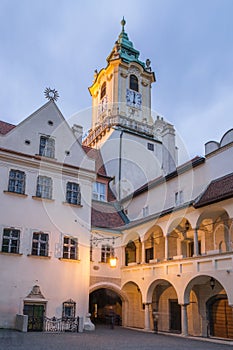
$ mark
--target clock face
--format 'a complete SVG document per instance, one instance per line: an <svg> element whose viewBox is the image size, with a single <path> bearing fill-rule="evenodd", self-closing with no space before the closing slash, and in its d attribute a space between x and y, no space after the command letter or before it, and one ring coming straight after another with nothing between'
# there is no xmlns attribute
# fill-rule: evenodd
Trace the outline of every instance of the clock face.
<svg viewBox="0 0 233 350"><path fill-rule="evenodd" d="M126 94L126 101L127 105L136 108L141 109L142 101L142 97L140 93L133 90L127 89Z"/></svg>

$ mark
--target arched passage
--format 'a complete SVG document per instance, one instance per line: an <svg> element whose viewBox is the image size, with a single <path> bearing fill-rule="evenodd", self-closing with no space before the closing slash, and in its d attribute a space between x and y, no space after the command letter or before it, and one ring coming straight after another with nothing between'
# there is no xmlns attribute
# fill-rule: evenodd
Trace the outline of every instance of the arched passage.
<svg viewBox="0 0 233 350"><path fill-rule="evenodd" d="M125 262L124 262L126 266L130 264L135 264L140 262L141 260L141 240L139 234L136 232L131 232L130 234L126 235L126 236L123 243L124 247Z"/></svg>
<svg viewBox="0 0 233 350"><path fill-rule="evenodd" d="M154 260L155 262L162 261L164 260L165 256L165 239L161 227L157 225L154 225L145 235L144 240L145 258L145 262L149 264L150 260Z"/></svg>
<svg viewBox="0 0 233 350"><path fill-rule="evenodd" d="M187 306L188 324L188 334L196 336L211 336L223 338L233 338L233 320L232 307L229 305L227 293L223 286L215 277L208 275L199 275L192 279L185 288L184 298L184 302Z"/></svg>
<svg viewBox="0 0 233 350"><path fill-rule="evenodd" d="M172 259L175 257L180 257L180 258L193 256L194 252L194 232L189 221L184 217L180 217L173 220L173 222L169 225L167 240L168 238L168 252L167 250L168 259Z"/></svg>
<svg viewBox="0 0 233 350"><path fill-rule="evenodd" d="M112 289L108 288L98 288L91 292L89 298L89 311L91 315L91 319L95 324L99 323L104 324L111 322L113 317L115 325L121 325L122 319L122 300L120 296L117 292Z"/></svg>
<svg viewBox="0 0 233 350"><path fill-rule="evenodd" d="M230 229L231 223L228 213L224 209L220 207L213 208L210 210L205 210L199 217L197 223L197 228L199 232L199 238L202 242L202 253L222 253L232 251L232 245L231 247L232 237L232 233Z"/></svg>
<svg viewBox="0 0 233 350"><path fill-rule="evenodd" d="M148 300L151 300L152 317L154 317L151 322L154 322L154 329L156 321L156 326L159 331L162 331L176 333L181 333L181 308L178 302L178 296L176 291L174 287L171 283L166 280L161 279L153 282L150 286L148 290Z"/></svg>
<svg viewBox="0 0 233 350"><path fill-rule="evenodd" d="M124 326L139 328L144 328L144 312L145 306L142 302L142 295L140 289L136 283L132 282L128 282L123 286L122 290L127 297L128 302L128 306L126 310L126 307L124 311L124 317L126 321Z"/></svg>

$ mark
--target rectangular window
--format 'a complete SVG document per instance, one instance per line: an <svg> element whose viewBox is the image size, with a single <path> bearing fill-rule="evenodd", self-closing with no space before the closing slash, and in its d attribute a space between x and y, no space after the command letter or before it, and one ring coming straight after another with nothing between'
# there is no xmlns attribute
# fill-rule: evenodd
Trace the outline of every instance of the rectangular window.
<svg viewBox="0 0 233 350"><path fill-rule="evenodd" d="M42 176L38 176L37 181L36 196L39 197L43 198L52 199L52 180L50 177Z"/></svg>
<svg viewBox="0 0 233 350"><path fill-rule="evenodd" d="M175 205L177 206L182 204L184 200L183 197L183 191L179 191L175 193Z"/></svg>
<svg viewBox="0 0 233 350"><path fill-rule="evenodd" d="M25 192L25 173L21 171L11 169L9 174L9 178L8 191L11 192L22 194L26 193Z"/></svg>
<svg viewBox="0 0 233 350"><path fill-rule="evenodd" d="M75 316L76 307L76 303L71 299L69 300L68 300L63 303L63 307L62 316L64 318L74 318Z"/></svg>
<svg viewBox="0 0 233 350"><path fill-rule="evenodd" d="M148 150L153 151L154 151L154 144L150 143L147 143L147 146Z"/></svg>
<svg viewBox="0 0 233 350"><path fill-rule="evenodd" d="M79 184L71 182L69 182L67 183L66 192L66 201L67 203L81 205L81 195L80 188Z"/></svg>
<svg viewBox="0 0 233 350"><path fill-rule="evenodd" d="M149 206L145 206L143 209L143 217L145 217L149 215Z"/></svg>
<svg viewBox="0 0 233 350"><path fill-rule="evenodd" d="M13 253L19 253L20 234L20 230L14 229L9 229L7 228L3 230L2 250L2 252Z"/></svg>
<svg viewBox="0 0 233 350"><path fill-rule="evenodd" d="M41 136L40 139L39 155L51 158L55 158L55 141L54 139L49 137L50 136Z"/></svg>
<svg viewBox="0 0 233 350"><path fill-rule="evenodd" d="M43 256L48 256L48 243L49 235L45 233L41 232L35 232L33 233L32 248L32 255Z"/></svg>
<svg viewBox="0 0 233 350"><path fill-rule="evenodd" d="M75 238L69 237L65 236L67 237L64 237L63 246L63 258L66 259L72 259L77 260L78 258L78 240Z"/></svg>
<svg viewBox="0 0 233 350"><path fill-rule="evenodd" d="M105 201L106 201L106 184L104 183L98 182L94 182L93 185L93 190L92 197L94 200Z"/></svg>
<svg viewBox="0 0 233 350"><path fill-rule="evenodd" d="M108 245L102 245L101 250L101 262L108 263L110 259L114 254L114 248L112 246Z"/></svg>

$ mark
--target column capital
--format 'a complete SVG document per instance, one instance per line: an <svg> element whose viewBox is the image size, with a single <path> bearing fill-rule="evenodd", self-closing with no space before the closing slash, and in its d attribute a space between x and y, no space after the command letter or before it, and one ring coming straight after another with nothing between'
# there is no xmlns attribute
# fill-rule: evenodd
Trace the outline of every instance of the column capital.
<svg viewBox="0 0 233 350"><path fill-rule="evenodd" d="M148 306L152 304L152 302L143 302L143 305Z"/></svg>

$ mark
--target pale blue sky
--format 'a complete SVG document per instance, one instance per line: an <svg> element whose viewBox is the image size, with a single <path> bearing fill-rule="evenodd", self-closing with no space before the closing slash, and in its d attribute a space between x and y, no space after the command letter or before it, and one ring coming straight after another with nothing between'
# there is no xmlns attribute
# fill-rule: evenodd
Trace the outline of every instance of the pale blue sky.
<svg viewBox="0 0 233 350"><path fill-rule="evenodd" d="M110 52L121 29L120 22L124 14L127 23L125 29L135 46L141 53L140 60L150 58L157 80L152 89L152 108L173 124L189 151L191 157L204 154L204 143L212 139L218 141L227 130L233 127L232 119L233 107L233 0L227 0L98 0L63 0L42 0L38 1L26 0L0 0L0 79L1 83L0 100L0 119L17 124L46 102L43 92L46 87L56 88L60 95L58 105L65 117L69 120L71 116L78 115L73 120L78 124L84 124L85 129L88 128L88 113L77 113L81 110L91 108L91 99L87 88L92 84L94 70L106 67L106 58Z"/></svg>

